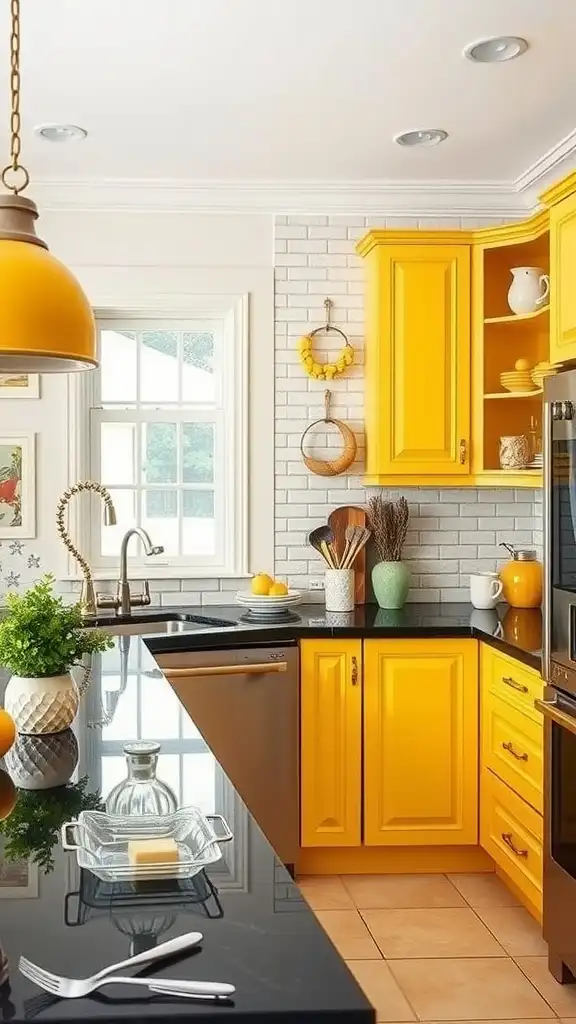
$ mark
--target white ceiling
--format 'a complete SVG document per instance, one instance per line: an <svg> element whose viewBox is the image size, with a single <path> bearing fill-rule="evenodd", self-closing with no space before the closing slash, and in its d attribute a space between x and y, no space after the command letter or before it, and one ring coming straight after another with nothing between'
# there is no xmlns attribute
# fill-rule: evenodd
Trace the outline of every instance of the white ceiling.
<svg viewBox="0 0 576 1024"><path fill-rule="evenodd" d="M37 180L172 179L177 181L358 182L514 182L539 158L576 128L575 83L576 3L572 0L22 0L23 158ZM513 33L527 37L531 49L521 58L502 65L475 65L461 55L465 45L481 37ZM78 123L90 132L84 143L53 145L31 136L34 124L53 121ZM422 127L440 127L450 133L448 141L434 149L406 150L392 143L394 133ZM6 96L8 85L8 1L3 0L0 16L0 95ZM0 124L0 145L7 150L6 124ZM8 120L6 100L0 106L4 123Z"/></svg>

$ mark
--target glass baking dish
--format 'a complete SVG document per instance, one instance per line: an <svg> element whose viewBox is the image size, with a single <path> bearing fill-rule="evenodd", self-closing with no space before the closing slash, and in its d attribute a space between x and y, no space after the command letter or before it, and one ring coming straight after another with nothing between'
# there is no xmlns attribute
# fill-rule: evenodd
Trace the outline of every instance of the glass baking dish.
<svg viewBox="0 0 576 1024"><path fill-rule="evenodd" d="M195 807L189 806L163 816L119 816L97 811L82 811L77 820L66 822L61 829L62 845L66 851L76 851L79 867L88 870L103 881L110 882L128 880L155 880L165 878L190 878L222 857L218 843L231 840L233 836L224 818L218 814L205 816ZM128 842L139 839L165 839L174 839L178 847L179 861L175 863L136 865L129 863ZM218 821L223 832L217 834L212 826L211 821Z"/></svg>

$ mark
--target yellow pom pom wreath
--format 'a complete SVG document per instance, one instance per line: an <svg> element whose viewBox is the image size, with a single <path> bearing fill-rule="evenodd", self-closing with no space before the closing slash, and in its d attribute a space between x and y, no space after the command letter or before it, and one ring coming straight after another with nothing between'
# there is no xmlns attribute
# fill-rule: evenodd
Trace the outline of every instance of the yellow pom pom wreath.
<svg viewBox="0 0 576 1024"><path fill-rule="evenodd" d="M344 372L354 361L354 349L347 340L335 362L322 364L316 361L312 352L313 340L311 335L305 335L299 339L298 346L302 367L308 375L317 380L332 380Z"/></svg>

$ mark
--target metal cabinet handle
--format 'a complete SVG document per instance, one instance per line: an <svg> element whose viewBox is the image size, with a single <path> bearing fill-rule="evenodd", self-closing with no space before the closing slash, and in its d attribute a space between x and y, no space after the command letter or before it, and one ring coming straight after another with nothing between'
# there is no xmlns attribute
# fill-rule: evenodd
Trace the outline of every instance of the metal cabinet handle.
<svg viewBox="0 0 576 1024"><path fill-rule="evenodd" d="M529 851L527 850L522 850L516 847L514 843L512 833L502 833L501 838L517 857L522 858L527 858Z"/></svg>
<svg viewBox="0 0 576 1024"><path fill-rule="evenodd" d="M468 444L466 439L461 439L459 445L460 464L464 465L466 463L467 459Z"/></svg>
<svg viewBox="0 0 576 1024"><path fill-rule="evenodd" d="M566 729L571 733L576 735L576 719L559 709L557 701L548 701L537 699L534 702L534 706L541 711L544 716L556 724Z"/></svg>
<svg viewBox="0 0 576 1024"><path fill-rule="evenodd" d="M166 667L163 671L167 679L185 678L202 676L219 675L256 674L280 673L287 671L287 662L276 662L272 663L241 664L221 665L213 665L200 667L178 668Z"/></svg>
<svg viewBox="0 0 576 1024"><path fill-rule="evenodd" d="M357 685L358 681L358 660L356 656L352 656L351 661L352 665L351 678L352 685Z"/></svg>
<svg viewBox="0 0 576 1024"><path fill-rule="evenodd" d="M508 751L512 756L518 760L523 761L528 761L528 754L524 752L519 754L514 748L512 742L507 742L502 742L502 746L504 750Z"/></svg>
<svg viewBox="0 0 576 1024"><path fill-rule="evenodd" d="M529 688L522 684L517 683L512 677L502 677L502 682L512 688L520 692L527 693L529 692Z"/></svg>

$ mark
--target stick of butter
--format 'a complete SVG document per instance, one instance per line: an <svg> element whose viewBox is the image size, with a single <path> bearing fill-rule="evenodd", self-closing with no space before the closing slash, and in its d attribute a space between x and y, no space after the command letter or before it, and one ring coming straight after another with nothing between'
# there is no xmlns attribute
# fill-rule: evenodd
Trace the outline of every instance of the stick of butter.
<svg viewBox="0 0 576 1024"><path fill-rule="evenodd" d="M149 839L128 841L128 855L129 863L133 865L142 865L175 863L179 862L179 851L174 839L164 838L166 839Z"/></svg>

